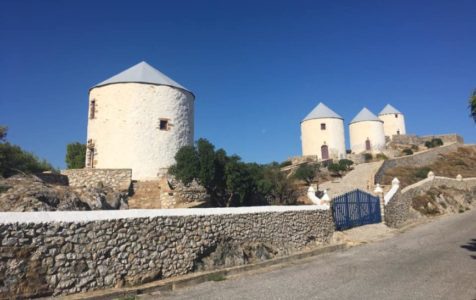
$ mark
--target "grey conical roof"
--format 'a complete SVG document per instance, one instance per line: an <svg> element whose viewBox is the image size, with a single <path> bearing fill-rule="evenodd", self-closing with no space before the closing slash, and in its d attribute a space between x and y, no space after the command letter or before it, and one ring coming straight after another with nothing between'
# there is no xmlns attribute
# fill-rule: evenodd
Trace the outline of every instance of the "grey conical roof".
<svg viewBox="0 0 476 300"><path fill-rule="evenodd" d="M193 93L161 72L148 64L144 61L139 63L112 77L94 86L93 88L116 83L145 83L159 85L164 85L174 87Z"/></svg>
<svg viewBox="0 0 476 300"><path fill-rule="evenodd" d="M378 117L365 107L354 117L350 123L350 124L358 122L367 121L375 121L382 122Z"/></svg>
<svg viewBox="0 0 476 300"><path fill-rule="evenodd" d="M343 118L321 102L301 121L311 120L312 119L332 118L336 118L343 119Z"/></svg>
<svg viewBox="0 0 476 300"><path fill-rule="evenodd" d="M379 114L379 115L392 114L401 114L401 112L391 105L389 104L387 104L382 110Z"/></svg>

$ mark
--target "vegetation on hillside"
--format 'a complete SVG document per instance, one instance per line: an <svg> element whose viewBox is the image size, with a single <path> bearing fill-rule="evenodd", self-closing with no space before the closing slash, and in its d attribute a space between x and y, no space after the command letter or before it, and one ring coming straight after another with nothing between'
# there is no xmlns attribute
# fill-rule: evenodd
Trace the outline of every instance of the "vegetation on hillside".
<svg viewBox="0 0 476 300"><path fill-rule="evenodd" d="M398 167L387 170L384 175L383 182L385 184L391 184L392 178L397 177L400 181L400 185L403 187L410 185L426 178L429 171L433 171L438 176L444 176L454 178L460 173L463 177L476 177L476 147L459 147L456 151L446 154L441 154L439 160L432 164L421 167Z"/></svg>
<svg viewBox="0 0 476 300"><path fill-rule="evenodd" d="M74 142L67 145L67 149L66 154L65 161L68 169L80 169L85 167L86 147L86 145L78 142Z"/></svg>
<svg viewBox="0 0 476 300"><path fill-rule="evenodd" d="M205 139L199 139L194 146L186 146L181 148L175 156L176 164L169 169L169 173L173 175L179 180L186 184L194 180L204 186L211 198L212 205L221 207L266 204L295 204L297 198L296 191L292 178L288 178L286 173L281 172L279 163L264 164L248 163L243 162L239 156L235 155L228 156L224 149L215 150L215 146Z"/></svg>
<svg viewBox="0 0 476 300"><path fill-rule="evenodd" d="M469 100L469 103L470 115L473 119L476 124L476 89L475 89L472 94Z"/></svg>
<svg viewBox="0 0 476 300"><path fill-rule="evenodd" d="M36 173L53 170L53 166L45 160L41 160L33 154L22 149L19 146L11 144L5 140L7 133L7 128L3 126L0 126L0 177L9 177L18 173Z"/></svg>
<svg viewBox="0 0 476 300"><path fill-rule="evenodd" d="M438 147L443 145L443 141L439 138L434 138L430 141L426 141L425 144L425 146L428 148L433 148Z"/></svg>

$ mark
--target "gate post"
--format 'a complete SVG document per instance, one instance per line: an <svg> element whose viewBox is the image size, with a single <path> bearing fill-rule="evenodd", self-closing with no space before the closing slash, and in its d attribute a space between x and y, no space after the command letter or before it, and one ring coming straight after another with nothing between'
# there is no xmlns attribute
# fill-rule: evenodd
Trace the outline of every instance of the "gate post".
<svg viewBox="0 0 476 300"><path fill-rule="evenodd" d="M383 190L380 185L380 184L377 183L376 188L375 186L374 193L376 193L377 194L380 200L380 204L381 220L382 223L385 223L385 218L384 220L385 212L384 213L385 205L385 201L383 195Z"/></svg>

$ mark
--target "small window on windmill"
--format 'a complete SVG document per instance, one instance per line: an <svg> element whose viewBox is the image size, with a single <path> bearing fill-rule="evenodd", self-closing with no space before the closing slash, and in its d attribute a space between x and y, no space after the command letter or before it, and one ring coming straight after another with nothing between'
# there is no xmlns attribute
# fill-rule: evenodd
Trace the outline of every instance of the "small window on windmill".
<svg viewBox="0 0 476 300"><path fill-rule="evenodd" d="M90 119L94 119L95 117L95 103L96 103L94 99L93 99L90 104Z"/></svg>
<svg viewBox="0 0 476 300"><path fill-rule="evenodd" d="M398 114L395 114L395 118L398 118Z"/></svg>
<svg viewBox="0 0 476 300"><path fill-rule="evenodd" d="M169 130L169 120L167 119L160 119L159 124L159 129L165 131Z"/></svg>
<svg viewBox="0 0 476 300"><path fill-rule="evenodd" d="M326 124L325 123L321 123L321 130L326 130Z"/></svg>

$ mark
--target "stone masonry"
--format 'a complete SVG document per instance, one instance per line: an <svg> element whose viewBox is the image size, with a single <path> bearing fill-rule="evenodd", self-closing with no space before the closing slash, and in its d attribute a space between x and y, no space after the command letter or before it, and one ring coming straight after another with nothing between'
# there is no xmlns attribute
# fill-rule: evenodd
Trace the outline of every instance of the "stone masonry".
<svg viewBox="0 0 476 300"><path fill-rule="evenodd" d="M260 242L270 244L281 255L319 244L329 242L335 229L330 210L320 210L313 206L282 207L255 207L208 209L138 210L78 212L58 212L0 213L0 298L44 296L76 293L96 289L135 285L149 281L185 274L196 270L196 264L213 251L217 244L227 241L235 243Z"/></svg>
<svg viewBox="0 0 476 300"><path fill-rule="evenodd" d="M62 170L60 173L67 176L69 181L69 185L73 187L92 186L96 187L99 184L119 190L128 190L131 183L132 173L132 169L103 169L86 168L82 169L74 169Z"/></svg>
<svg viewBox="0 0 476 300"><path fill-rule="evenodd" d="M411 207L413 198L426 192L433 187L441 187L452 188L458 190L469 191L476 188L476 178L469 178L460 180L451 178L435 176L433 177L427 178L412 185L406 187L395 194L385 207L385 223L390 227L399 227L412 217Z"/></svg>

